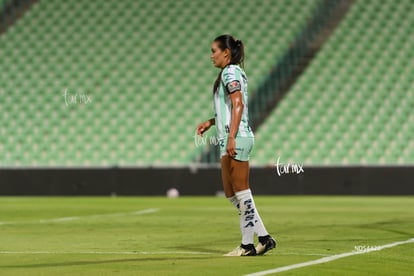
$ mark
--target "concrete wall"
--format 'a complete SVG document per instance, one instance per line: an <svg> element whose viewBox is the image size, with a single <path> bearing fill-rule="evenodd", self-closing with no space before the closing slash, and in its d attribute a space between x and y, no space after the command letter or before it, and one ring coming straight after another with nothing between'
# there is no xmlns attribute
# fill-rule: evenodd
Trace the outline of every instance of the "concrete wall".
<svg viewBox="0 0 414 276"><path fill-rule="evenodd" d="M26 169L0 169L0 195L109 195L113 194L122 195L164 195L167 189L173 187L177 188L182 195L214 195L221 190L220 168L202 168L196 169L186 168L48 168ZM303 172L278 175L276 168L252 168L250 174L250 184L254 194L279 195L322 194L363 195L414 195L414 166L394 167L357 167L306 167Z"/></svg>

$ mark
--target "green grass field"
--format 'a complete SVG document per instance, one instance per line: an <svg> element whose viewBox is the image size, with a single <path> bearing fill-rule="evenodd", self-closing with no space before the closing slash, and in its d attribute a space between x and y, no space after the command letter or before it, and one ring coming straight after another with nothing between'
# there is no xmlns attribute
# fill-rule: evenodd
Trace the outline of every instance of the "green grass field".
<svg viewBox="0 0 414 276"><path fill-rule="evenodd" d="M266 226L278 241L278 247L266 256L244 257L222 257L240 243L237 212L225 198L213 197L183 197L176 199L151 197L0 197L0 275L109 275L113 274L132 275L242 275L310 261L337 254L353 251L357 248L376 247L400 241L406 241L414 237L414 197L316 197L306 196L262 197L256 196L256 203ZM325 263L288 270L277 275L388 275L414 275L414 243L408 243L368 253L355 255Z"/></svg>

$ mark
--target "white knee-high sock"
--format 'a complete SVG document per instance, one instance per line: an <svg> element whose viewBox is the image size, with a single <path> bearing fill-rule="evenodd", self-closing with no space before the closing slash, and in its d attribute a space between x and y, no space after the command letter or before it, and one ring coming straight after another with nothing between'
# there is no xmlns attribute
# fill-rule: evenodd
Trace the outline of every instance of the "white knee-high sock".
<svg viewBox="0 0 414 276"><path fill-rule="evenodd" d="M242 244L246 245L254 243L255 223L255 212L254 202L253 202L250 189L249 189L234 193L239 201L240 209L240 227L242 235Z"/></svg>
<svg viewBox="0 0 414 276"><path fill-rule="evenodd" d="M231 197L229 197L227 198L238 211L239 209L239 201L235 195Z"/></svg>
<svg viewBox="0 0 414 276"><path fill-rule="evenodd" d="M246 232L246 241L250 241L250 236L255 236L250 233L251 228L259 237L269 235L263 223L259 213L256 208L254 200L250 189L249 189L236 193L236 195L240 201L240 227L244 238ZM241 243L245 244L244 242Z"/></svg>
<svg viewBox="0 0 414 276"><path fill-rule="evenodd" d="M259 237L269 235L269 234L266 229L259 214L259 212L256 208L253 197L252 195L251 200L252 198L252 203L255 209L255 232Z"/></svg>

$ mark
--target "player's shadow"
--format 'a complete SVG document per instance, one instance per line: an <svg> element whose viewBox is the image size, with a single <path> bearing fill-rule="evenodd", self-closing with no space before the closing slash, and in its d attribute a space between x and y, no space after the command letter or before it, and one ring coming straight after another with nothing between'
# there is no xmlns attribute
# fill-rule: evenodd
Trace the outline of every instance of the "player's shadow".
<svg viewBox="0 0 414 276"><path fill-rule="evenodd" d="M135 262L137 263L142 262L155 261L176 260L178 256L172 256L168 257L155 257L145 258L147 257L139 258L117 259L108 260L92 261L73 261L67 262L45 263L30 264L20 265L12 265L0 266L0 268L33 268L56 267L75 266L94 265L105 264L118 263ZM180 256L179 260L191 260L204 259L207 257L214 257L212 256Z"/></svg>
<svg viewBox="0 0 414 276"><path fill-rule="evenodd" d="M393 220L388 220L370 223L368 224L363 224L357 225L357 227L365 229L372 229L396 234L401 235L407 236L409 239L414 233L413 231L409 231L409 232L397 229L403 224L407 221L403 220L391 219Z"/></svg>
<svg viewBox="0 0 414 276"><path fill-rule="evenodd" d="M181 251L185 251L194 252L194 254L197 254L199 251L201 254L205 253L207 257L208 255L209 254L216 254L221 255L225 253L225 252L218 250L210 249L205 247L199 246L175 246L173 247L167 247L168 249Z"/></svg>
<svg viewBox="0 0 414 276"><path fill-rule="evenodd" d="M182 251L186 251L193 252L197 252L209 254L215 254L222 255L227 252L225 252L215 249L211 249L211 243L197 243L193 244L188 244L184 245L167 247L168 249ZM231 244L232 240L233 239L223 239L219 240L216 240L215 243L224 244L228 243Z"/></svg>

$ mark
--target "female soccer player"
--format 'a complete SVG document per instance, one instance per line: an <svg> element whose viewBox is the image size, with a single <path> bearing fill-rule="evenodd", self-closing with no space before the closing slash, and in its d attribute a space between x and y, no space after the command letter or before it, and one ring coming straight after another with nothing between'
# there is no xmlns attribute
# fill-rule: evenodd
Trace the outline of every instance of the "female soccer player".
<svg viewBox="0 0 414 276"><path fill-rule="evenodd" d="M214 85L214 99L215 117L198 125L196 130L198 135L202 136L212 125L216 125L220 148L222 176L222 180L225 194L228 199L239 211L242 242L240 246L224 256L248 256L261 255L274 248L276 243L266 230L256 208L249 185L249 156L254 144L254 135L248 123L247 76L242 68L244 57L244 46L241 40L236 40L230 35L221 35L214 40L211 47L211 56L214 66L221 69ZM259 240L258 246L254 247L254 236L255 232Z"/></svg>

